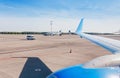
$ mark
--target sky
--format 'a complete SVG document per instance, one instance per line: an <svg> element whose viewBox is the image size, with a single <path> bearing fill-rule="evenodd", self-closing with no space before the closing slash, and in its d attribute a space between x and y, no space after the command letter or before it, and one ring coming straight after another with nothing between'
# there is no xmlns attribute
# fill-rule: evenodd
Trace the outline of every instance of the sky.
<svg viewBox="0 0 120 78"><path fill-rule="evenodd" d="M76 30L77 26L79 23L81 18L84 18L84 24L83 31L86 32L115 32L120 30L120 9L119 11L120 5L120 0L0 0L0 31L20 31L18 32L27 31L33 31L40 32L51 31L50 21L52 21L52 30L54 31L58 31L60 30L64 32L68 32L70 29L73 33Z"/></svg>

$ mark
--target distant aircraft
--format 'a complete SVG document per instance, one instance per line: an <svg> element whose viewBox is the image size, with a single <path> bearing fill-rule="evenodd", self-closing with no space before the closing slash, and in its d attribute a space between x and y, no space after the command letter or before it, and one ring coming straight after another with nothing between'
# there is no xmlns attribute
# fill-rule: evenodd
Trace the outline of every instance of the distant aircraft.
<svg viewBox="0 0 120 78"><path fill-rule="evenodd" d="M113 34L120 35L120 30L118 30L118 31L113 33Z"/></svg>
<svg viewBox="0 0 120 78"><path fill-rule="evenodd" d="M46 78L120 78L120 41L112 39L101 37L93 35L86 34L82 32L83 20L82 18L81 21L76 31L76 34L83 38L84 38L102 47L106 49L112 53L111 55L107 55L99 57L88 62L84 64L80 64L66 68L53 73Z"/></svg>
<svg viewBox="0 0 120 78"><path fill-rule="evenodd" d="M58 32L47 32L42 35L47 36L56 36L54 35L61 36L62 34L62 32L60 31Z"/></svg>

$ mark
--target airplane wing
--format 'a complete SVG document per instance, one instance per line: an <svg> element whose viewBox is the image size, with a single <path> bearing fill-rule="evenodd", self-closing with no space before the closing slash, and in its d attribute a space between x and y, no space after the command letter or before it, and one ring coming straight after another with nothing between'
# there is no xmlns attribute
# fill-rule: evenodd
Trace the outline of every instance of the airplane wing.
<svg viewBox="0 0 120 78"><path fill-rule="evenodd" d="M120 53L120 41L112 39L96 36L88 34L83 33L82 31L83 19L82 19L76 31L76 35L77 34L81 37L86 39L104 48L108 50L112 53L113 53L112 55L107 55L99 57L83 64L76 65L69 67L63 69L55 72L48 76L47 78L120 78L120 59L119 55L120 57L119 51ZM119 54L116 54L114 53L118 53Z"/></svg>
<svg viewBox="0 0 120 78"><path fill-rule="evenodd" d="M93 35L86 34L82 32L83 20L82 18L81 21L76 31L76 35L77 34L81 37L86 39L102 47L106 49L112 53L114 54L119 53L120 53L120 41L118 40L111 39L103 37L101 37Z"/></svg>

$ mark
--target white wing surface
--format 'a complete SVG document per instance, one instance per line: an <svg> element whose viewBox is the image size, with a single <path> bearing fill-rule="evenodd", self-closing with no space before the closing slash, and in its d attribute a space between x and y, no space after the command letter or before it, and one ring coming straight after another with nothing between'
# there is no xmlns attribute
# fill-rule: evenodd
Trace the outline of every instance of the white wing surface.
<svg viewBox="0 0 120 78"><path fill-rule="evenodd" d="M86 39L102 47L106 49L112 53L115 54L116 53L120 53L120 41L118 40L111 39L103 37L92 35L83 33L82 30L83 23L83 19L81 19L81 21L76 31L76 35L77 34L81 37Z"/></svg>

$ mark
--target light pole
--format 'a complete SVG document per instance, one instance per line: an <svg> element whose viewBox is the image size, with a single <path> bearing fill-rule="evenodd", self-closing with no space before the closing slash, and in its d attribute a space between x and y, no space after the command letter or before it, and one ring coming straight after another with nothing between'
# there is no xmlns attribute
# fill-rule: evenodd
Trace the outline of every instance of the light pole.
<svg viewBox="0 0 120 78"><path fill-rule="evenodd" d="M52 29L53 21L50 21L51 31L51 36L52 34Z"/></svg>

